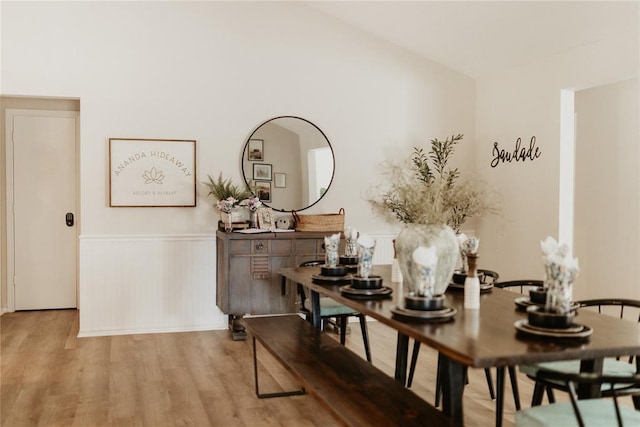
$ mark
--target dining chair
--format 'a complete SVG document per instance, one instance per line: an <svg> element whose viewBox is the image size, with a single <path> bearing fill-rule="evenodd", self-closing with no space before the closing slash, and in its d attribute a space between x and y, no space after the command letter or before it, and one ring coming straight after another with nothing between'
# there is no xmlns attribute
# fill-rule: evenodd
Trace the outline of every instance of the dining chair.
<svg viewBox="0 0 640 427"><path fill-rule="evenodd" d="M368 334L368 330L366 322L366 316L345 305L339 303L328 297L320 297L320 316L322 320L335 319L339 329L340 337L340 343L345 346L348 320L349 317L358 317L360 324L366 358L368 362L372 362ZM307 288L298 283L297 286L297 292L300 298L300 310L305 316L306 320L311 321L312 311ZM313 260L301 263L299 267L304 267L324 265L324 260Z"/></svg>
<svg viewBox="0 0 640 427"><path fill-rule="evenodd" d="M543 286L544 281L533 279L520 279L518 280L504 281L493 284L496 288L504 289L519 288L519 294L526 294L529 289L534 289ZM517 380L517 374L515 366L508 366L507 368L509 375L516 410L520 410L521 406L519 394L519 390ZM497 385L497 400L502 401L504 394L504 388ZM498 367L498 375L500 378L504 378L504 367Z"/></svg>
<svg viewBox="0 0 640 427"><path fill-rule="evenodd" d="M586 373L566 373L541 369L537 373L540 380L563 385L569 392L570 402L557 403L529 408L515 412L515 425L522 427L545 426L580 426L612 426L615 419L618 426L640 426L640 411L625 407L621 407L618 402L619 390L631 387L640 388L640 375L635 374L626 376ZM577 389L580 385L592 385L599 386L607 391L611 398L598 398L578 400ZM589 424L584 424L586 419Z"/></svg>
<svg viewBox="0 0 640 427"><path fill-rule="evenodd" d="M410 388L412 384L418 357L421 345L419 341L414 341L407 383L407 387ZM442 391L442 385L440 373L441 371L441 359L439 354L438 356L436 382L435 407L439 407ZM482 283L485 284L490 283L496 285L499 275L497 272L491 270L481 269L477 269L478 273L483 276ZM492 400L496 399L491 372L489 368L484 369L485 374L489 391L490 397Z"/></svg>
<svg viewBox="0 0 640 427"><path fill-rule="evenodd" d="M579 373L581 360L572 360L568 361L548 362L526 365L520 365L519 370L535 381L534 391L532 399L532 406L541 405L544 392L546 389L549 402L554 404L555 400L553 390L569 391L563 382L541 378L539 374L541 370L549 370L564 373ZM617 312L617 316L621 319L625 318L625 308L627 313L635 309L638 314L633 316L634 320L640 323L640 300L628 299L605 298L603 299L593 299L577 301L580 309L587 307L597 307L598 313L605 315L613 311ZM640 359L634 355L629 355L627 360L621 360L617 358L605 358L603 364L603 373L607 375L629 376L640 373ZM636 409L640 410L640 389L633 387L624 387L624 390L617 390L618 395L626 395L631 396ZM604 396L610 393L606 390L601 390Z"/></svg>

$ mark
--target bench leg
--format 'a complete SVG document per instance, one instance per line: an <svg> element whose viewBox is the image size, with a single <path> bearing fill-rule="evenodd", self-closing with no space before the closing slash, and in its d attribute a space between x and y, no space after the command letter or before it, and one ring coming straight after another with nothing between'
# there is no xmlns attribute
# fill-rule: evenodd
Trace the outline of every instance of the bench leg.
<svg viewBox="0 0 640 427"><path fill-rule="evenodd" d="M261 399L268 398L280 397L300 395L306 394L304 387L299 390L279 392L267 393L260 393L259 388L258 372L257 359L257 352L256 339L257 338L253 337L253 358L254 370L255 390L256 396Z"/></svg>

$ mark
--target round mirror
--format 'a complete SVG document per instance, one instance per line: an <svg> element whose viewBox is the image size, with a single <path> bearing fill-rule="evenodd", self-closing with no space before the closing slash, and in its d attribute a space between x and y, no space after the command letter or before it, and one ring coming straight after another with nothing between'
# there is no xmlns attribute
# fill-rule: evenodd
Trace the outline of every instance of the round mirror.
<svg viewBox="0 0 640 427"><path fill-rule="evenodd" d="M308 208L318 202L330 187L334 174L335 163L333 150L324 133L316 126L307 120L292 116L281 116L269 120L261 124L249 137L245 145L242 160L242 171L245 181L264 204L275 210L284 212L297 211Z"/></svg>

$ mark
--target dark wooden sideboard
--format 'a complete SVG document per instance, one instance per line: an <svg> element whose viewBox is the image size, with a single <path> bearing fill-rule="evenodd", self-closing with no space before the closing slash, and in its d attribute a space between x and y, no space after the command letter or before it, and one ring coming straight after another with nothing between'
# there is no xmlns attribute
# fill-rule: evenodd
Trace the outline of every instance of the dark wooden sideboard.
<svg viewBox="0 0 640 427"><path fill-rule="evenodd" d="M234 232L217 231L217 283L216 304L224 313L229 315L229 329L234 340L247 339L244 327L239 320L246 314L253 314L257 315L291 313L296 312L296 288L289 286L284 286L282 278L277 272L280 267L294 267L303 262L316 259L324 259L324 237L334 233L328 232L277 232L246 234Z"/></svg>

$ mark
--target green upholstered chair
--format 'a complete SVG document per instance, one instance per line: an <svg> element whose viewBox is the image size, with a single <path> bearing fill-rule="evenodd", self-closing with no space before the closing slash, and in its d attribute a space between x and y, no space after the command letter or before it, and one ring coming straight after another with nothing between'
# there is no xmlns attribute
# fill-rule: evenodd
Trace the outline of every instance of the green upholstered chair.
<svg viewBox="0 0 640 427"><path fill-rule="evenodd" d="M520 371L536 382L532 399L532 406L540 405L546 389L548 398L551 403L555 402L553 389L568 391L564 383L551 380L546 380L539 378L538 373L541 369L569 373L578 373L580 369L580 360L549 362L519 366ZM640 322L640 300L607 298L577 301L581 309L587 307L597 307L599 314L604 312L611 313L613 309L620 318L625 318L625 310L628 314L632 309L637 311L633 317L634 321ZM640 361L636 356L634 364L634 355L630 355L627 360L620 360L613 358L605 359L603 365L603 374L608 375L628 376L640 372ZM631 395L636 409L640 410L640 390L633 387L623 387L625 390L618 390L618 395ZM608 391L603 389L603 396L607 395Z"/></svg>
<svg viewBox="0 0 640 427"><path fill-rule="evenodd" d="M568 391L570 396L570 402L536 406L515 412L515 423L517 427L527 427L558 426L567 427L576 426L583 427L640 426L640 412L629 408L619 406L617 390L632 387L640 387L640 375L602 375L587 373L565 373L540 369L537 374L541 380L563 385ZM576 391L579 385L599 385L607 391L611 398L601 398L578 400Z"/></svg>
<svg viewBox="0 0 640 427"><path fill-rule="evenodd" d="M320 297L320 316L322 320L329 319L335 319L339 329L341 345L344 345L346 341L347 326L349 317L358 317L360 324L363 340L366 358L368 362L372 362L368 336L368 330L366 322L366 316L345 305L341 304L330 298L326 297ZM312 309L308 289L297 283L297 291L300 298L300 311L305 314L306 319L311 321ZM299 267L315 266L324 264L324 260L314 260L302 263Z"/></svg>

